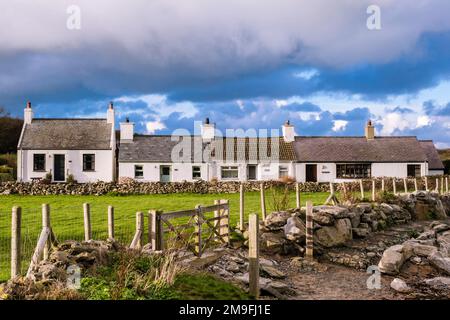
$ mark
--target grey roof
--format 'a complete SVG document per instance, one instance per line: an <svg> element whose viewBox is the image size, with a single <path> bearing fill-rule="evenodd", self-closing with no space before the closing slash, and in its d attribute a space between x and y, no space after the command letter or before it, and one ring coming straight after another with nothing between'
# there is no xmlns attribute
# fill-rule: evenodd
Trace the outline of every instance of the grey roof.
<svg viewBox="0 0 450 320"><path fill-rule="evenodd" d="M221 161L226 160L239 161L237 160L254 161L268 160L279 161L296 161L296 155L294 149L293 142L287 143L280 137L273 138L239 137L229 137L225 138L218 138L214 139L211 145L213 151L212 155L212 159Z"/></svg>
<svg viewBox="0 0 450 320"><path fill-rule="evenodd" d="M416 137L376 137L372 140L368 140L364 137L299 137L295 138L295 146L294 146L298 161L303 162L424 162L428 160L422 147Z"/></svg>
<svg viewBox="0 0 450 320"><path fill-rule="evenodd" d="M135 135L133 141L127 142L121 141L119 149L119 162L181 162L185 161L190 162L202 162L202 153L206 145L202 140L201 137L195 136L177 136L173 140L171 135ZM172 149L181 142L180 147L183 143L190 144L190 154L185 155L181 152L178 153L179 157L178 159L172 159ZM199 147L194 147L194 143L198 143Z"/></svg>
<svg viewBox="0 0 450 320"><path fill-rule="evenodd" d="M31 124L26 124L24 130L22 138L18 147L20 149L43 150L47 149L52 150L111 150L111 141L112 125L107 123L106 119L33 119Z"/></svg>
<svg viewBox="0 0 450 320"><path fill-rule="evenodd" d="M420 141L419 141L427 157L430 171L431 170L442 170L445 168L441 160L438 152L432 140L422 140Z"/></svg>

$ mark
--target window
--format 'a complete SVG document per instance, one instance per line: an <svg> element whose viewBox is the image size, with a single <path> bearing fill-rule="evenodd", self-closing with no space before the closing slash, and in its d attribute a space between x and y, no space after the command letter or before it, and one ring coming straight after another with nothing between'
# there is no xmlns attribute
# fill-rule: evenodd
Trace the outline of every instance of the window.
<svg viewBox="0 0 450 320"><path fill-rule="evenodd" d="M34 154L33 157L33 171L45 171L45 154Z"/></svg>
<svg viewBox="0 0 450 320"><path fill-rule="evenodd" d="M336 174L337 178L345 178L349 179L360 178L367 178L371 177L371 164L357 163L355 164L337 164L336 167Z"/></svg>
<svg viewBox="0 0 450 320"><path fill-rule="evenodd" d="M142 179L144 176L143 165L135 165L134 170L134 175L136 179Z"/></svg>
<svg viewBox="0 0 450 320"><path fill-rule="evenodd" d="M410 177L420 177L421 175L421 166L419 165L407 165L407 176Z"/></svg>
<svg viewBox="0 0 450 320"><path fill-rule="evenodd" d="M288 167L284 166L280 166L279 169L279 178L287 177L288 175Z"/></svg>
<svg viewBox="0 0 450 320"><path fill-rule="evenodd" d="M95 154L83 154L83 171L95 171Z"/></svg>
<svg viewBox="0 0 450 320"><path fill-rule="evenodd" d="M222 179L238 179L238 167L236 166L227 166L225 167L221 167L221 175Z"/></svg>
<svg viewBox="0 0 450 320"><path fill-rule="evenodd" d="M196 180L201 179L201 170L200 166L193 166L192 169L192 179Z"/></svg>

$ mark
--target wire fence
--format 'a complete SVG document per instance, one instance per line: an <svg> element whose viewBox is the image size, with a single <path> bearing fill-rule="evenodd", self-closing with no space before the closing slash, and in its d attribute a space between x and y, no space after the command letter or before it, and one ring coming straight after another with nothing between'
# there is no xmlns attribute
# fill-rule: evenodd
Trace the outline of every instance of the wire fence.
<svg viewBox="0 0 450 320"><path fill-rule="evenodd" d="M50 207L51 226L55 235L60 242L69 240L84 241L84 217L82 204L78 206ZM21 237L21 273L25 274L27 270L38 240L42 227L42 209L38 207L31 209L22 207ZM11 263L11 212L0 208L0 282L7 281L10 277ZM115 240L123 244L130 244L135 233L136 213L129 210L118 210L116 209L114 213L115 235ZM106 240L108 236L108 225L107 206L103 205L91 206L91 219L92 239L97 240ZM148 208L141 211L146 212Z"/></svg>

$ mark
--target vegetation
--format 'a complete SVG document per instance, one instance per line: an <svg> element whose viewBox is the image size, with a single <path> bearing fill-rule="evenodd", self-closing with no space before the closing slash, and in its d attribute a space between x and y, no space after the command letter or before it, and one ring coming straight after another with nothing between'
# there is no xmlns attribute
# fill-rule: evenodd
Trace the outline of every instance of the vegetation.
<svg viewBox="0 0 450 320"><path fill-rule="evenodd" d="M23 123L23 120L21 119L10 117L10 115L6 112L4 108L0 106L0 142L1 140L0 149L0 154L11 153L16 153L17 147L21 132Z"/></svg>
<svg viewBox="0 0 450 320"><path fill-rule="evenodd" d="M0 182L13 181L16 179L17 158L16 154L0 154Z"/></svg>
<svg viewBox="0 0 450 320"><path fill-rule="evenodd" d="M450 149L441 149L443 150L438 150L438 152L443 163L445 168L445 174L450 174Z"/></svg>

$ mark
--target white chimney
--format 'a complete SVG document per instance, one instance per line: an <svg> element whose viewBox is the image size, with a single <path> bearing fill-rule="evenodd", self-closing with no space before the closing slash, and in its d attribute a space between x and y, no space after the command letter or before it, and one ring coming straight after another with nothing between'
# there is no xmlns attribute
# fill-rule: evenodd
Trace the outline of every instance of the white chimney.
<svg viewBox="0 0 450 320"><path fill-rule="evenodd" d="M291 125L289 120L283 124L282 129L283 139L284 137L285 142L293 142L295 139L295 129L293 125Z"/></svg>
<svg viewBox="0 0 450 320"><path fill-rule="evenodd" d="M115 112L113 104L113 102L110 102L107 112L107 123L109 124L113 124L114 126L115 120Z"/></svg>
<svg viewBox="0 0 450 320"><path fill-rule="evenodd" d="M31 102L27 102L27 105L25 109L24 110L24 123L27 124L31 124L33 117L33 111L31 106Z"/></svg>
<svg viewBox="0 0 450 320"><path fill-rule="evenodd" d="M215 137L215 124L211 124L209 120L209 118L206 118L204 123L203 123L201 127L201 131L202 139L205 140L213 140Z"/></svg>
<svg viewBox="0 0 450 320"><path fill-rule="evenodd" d="M126 122L120 123L120 138L121 142L132 142L134 137L134 123L130 122L128 118L127 117Z"/></svg>

